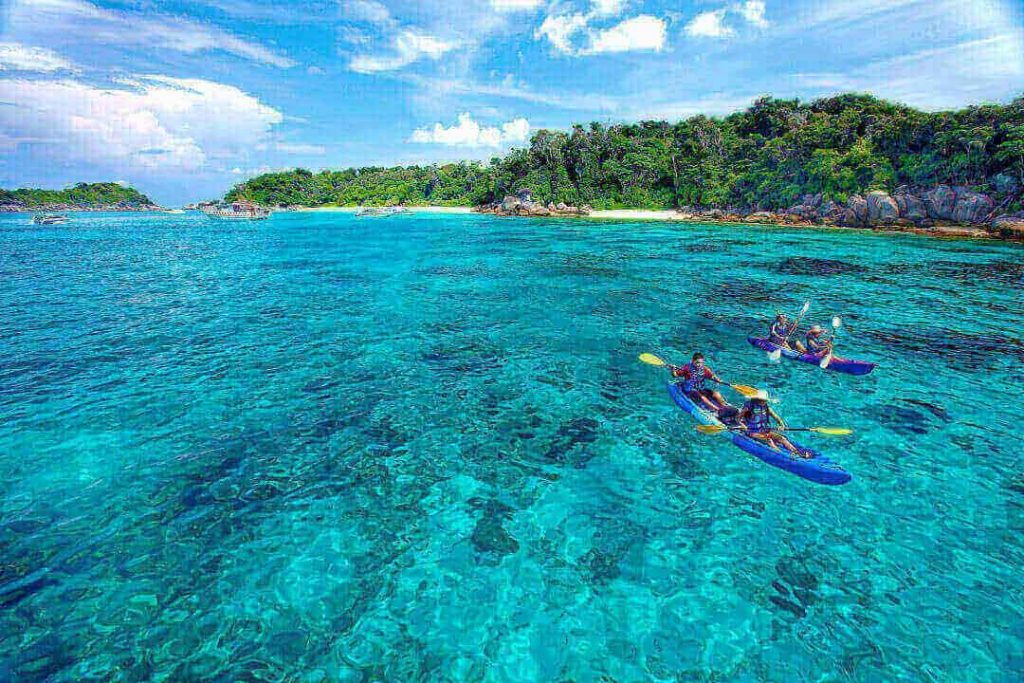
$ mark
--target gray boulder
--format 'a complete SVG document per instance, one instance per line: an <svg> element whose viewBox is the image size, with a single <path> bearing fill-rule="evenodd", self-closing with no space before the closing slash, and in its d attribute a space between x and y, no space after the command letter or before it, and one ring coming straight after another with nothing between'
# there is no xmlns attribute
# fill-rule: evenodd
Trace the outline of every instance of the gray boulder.
<svg viewBox="0 0 1024 683"><path fill-rule="evenodd" d="M509 195L504 198L498 208L503 213L510 214L514 214L522 204L519 198Z"/></svg>
<svg viewBox="0 0 1024 683"><path fill-rule="evenodd" d="M864 198L858 195L853 195L848 198L847 207L852 213L852 219L848 219L847 225L866 225L868 222L868 203Z"/></svg>
<svg viewBox="0 0 1024 683"><path fill-rule="evenodd" d="M928 219L928 212L925 202L917 196L908 192L896 194L895 198L898 208L900 218L908 219L916 223Z"/></svg>
<svg viewBox="0 0 1024 683"><path fill-rule="evenodd" d="M817 214L823 218L836 218L838 212L841 207L837 203L832 200L826 200L817 209Z"/></svg>
<svg viewBox="0 0 1024 683"><path fill-rule="evenodd" d="M823 203L823 196L819 193L817 194L805 194L801 199L800 205L813 208L817 208Z"/></svg>
<svg viewBox="0 0 1024 683"><path fill-rule="evenodd" d="M1024 238L1024 217L1003 215L993 219L990 226L993 231L1010 236L1020 238Z"/></svg>
<svg viewBox="0 0 1024 683"><path fill-rule="evenodd" d="M956 202L956 192L949 185L940 185L925 193L924 199L927 212L930 217L937 220L953 220L953 215Z"/></svg>
<svg viewBox="0 0 1024 683"><path fill-rule="evenodd" d="M995 205L994 201L986 195L977 192L967 191L958 192L953 212L953 220L959 223L970 224L978 224L986 221L994 209Z"/></svg>
<svg viewBox="0 0 1024 683"><path fill-rule="evenodd" d="M867 203L867 222L872 225L889 224L895 222L899 217L899 209L896 201L887 193L883 191L873 191L868 194L866 201Z"/></svg>

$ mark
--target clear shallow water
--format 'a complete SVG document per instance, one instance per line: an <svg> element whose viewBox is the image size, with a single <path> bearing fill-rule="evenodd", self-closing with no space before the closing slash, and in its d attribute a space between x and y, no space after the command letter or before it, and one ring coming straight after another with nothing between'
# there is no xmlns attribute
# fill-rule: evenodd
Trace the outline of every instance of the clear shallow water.
<svg viewBox="0 0 1024 683"><path fill-rule="evenodd" d="M0 221L0 680L538 680L875 681L1018 680L1024 667L1021 443L1006 434L1021 423L1024 250L1008 245L847 232L494 219L480 216L418 216L359 221L347 214L290 214L256 225L213 224L198 216L77 216L69 227L39 229L18 215ZM813 441L855 475L841 488L820 487L758 462L719 439L700 436L667 396L662 373L635 361L644 350L680 360L693 349L704 349L720 375L774 390L790 423L850 426L856 437ZM842 314L847 355L882 362L875 374L853 379L794 363L773 364L744 341L776 307L795 309L809 297L818 320Z"/></svg>

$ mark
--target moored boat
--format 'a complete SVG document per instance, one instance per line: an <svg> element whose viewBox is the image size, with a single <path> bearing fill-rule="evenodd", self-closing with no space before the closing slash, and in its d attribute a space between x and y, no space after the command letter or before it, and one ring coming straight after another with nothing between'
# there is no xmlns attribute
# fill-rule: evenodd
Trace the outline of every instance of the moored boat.
<svg viewBox="0 0 1024 683"><path fill-rule="evenodd" d="M203 206L202 211L209 218L220 220L260 220L267 219L271 213L270 209L247 201L237 201L229 204L216 204Z"/></svg>
<svg viewBox="0 0 1024 683"><path fill-rule="evenodd" d="M409 213L408 209L402 206L388 206L386 207L361 207L356 213L356 217L388 217L402 214Z"/></svg>
<svg viewBox="0 0 1024 683"><path fill-rule="evenodd" d="M68 222L69 220L68 216L61 214L38 214L33 217L32 222L38 225L60 225Z"/></svg>

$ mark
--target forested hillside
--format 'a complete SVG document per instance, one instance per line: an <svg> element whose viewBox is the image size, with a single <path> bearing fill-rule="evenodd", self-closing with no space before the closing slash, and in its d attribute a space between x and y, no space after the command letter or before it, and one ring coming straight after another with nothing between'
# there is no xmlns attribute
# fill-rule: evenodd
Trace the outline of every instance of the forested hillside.
<svg viewBox="0 0 1024 683"><path fill-rule="evenodd" d="M147 197L131 187L123 186L117 183L106 183L80 183L70 188L59 190L31 189L0 190L0 210L13 211L21 211L86 208L90 209L105 208L153 208L153 202Z"/></svg>
<svg viewBox="0 0 1024 683"><path fill-rule="evenodd" d="M1006 209L1020 209L1020 193L1024 180L1024 97L1005 105L986 105L946 112L925 112L865 95L849 94L805 102L764 97L745 110L720 119L700 115L675 123L656 121L606 126L597 122L563 131L540 130L532 138L530 146L484 164L467 163L417 167L351 169L314 173L304 170L258 176L232 189L227 198L246 198L270 205L397 204L479 205L521 189L530 189L538 200L605 208L734 207L771 210L791 206L807 193L842 202L849 196L875 190L891 191L902 185L929 187L944 183L988 192Z"/></svg>

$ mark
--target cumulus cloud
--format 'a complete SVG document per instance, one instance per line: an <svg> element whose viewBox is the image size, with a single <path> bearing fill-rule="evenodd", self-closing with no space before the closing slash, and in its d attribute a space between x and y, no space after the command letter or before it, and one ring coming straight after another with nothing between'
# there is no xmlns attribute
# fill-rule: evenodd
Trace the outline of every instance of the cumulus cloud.
<svg viewBox="0 0 1024 683"><path fill-rule="evenodd" d="M499 147L510 144L525 142L529 136L530 127L526 118L518 118L497 126L482 126L467 112L459 115L457 123L448 127L436 122L432 127L421 128L414 131L411 137L411 142L463 147Z"/></svg>
<svg viewBox="0 0 1024 683"><path fill-rule="evenodd" d="M74 41L93 42L109 45L126 45L168 49L184 53L221 51L254 61L282 68L295 66L295 62L286 56L212 25L186 18L157 13L122 12L103 8L82 0L14 0L6 17L11 34L36 36L49 43Z"/></svg>
<svg viewBox="0 0 1024 683"><path fill-rule="evenodd" d="M695 37L724 38L735 35L735 30L725 23L726 9L702 12L696 16L686 25L685 30L688 35Z"/></svg>
<svg viewBox="0 0 1024 683"><path fill-rule="evenodd" d="M44 48L28 46L17 43L0 43L0 71L9 70L15 71L38 72L72 71L76 70L73 64L52 50Z"/></svg>
<svg viewBox="0 0 1024 683"><path fill-rule="evenodd" d="M590 46L583 51L587 54L611 53L648 50L659 51L664 47L666 36L666 24L664 20L648 15L641 15L626 20L611 28L594 33L591 38Z"/></svg>
<svg viewBox="0 0 1024 683"><path fill-rule="evenodd" d="M386 53L357 55L350 60L349 67L352 71L369 74L400 69L424 58L435 60L457 47L457 43L426 34L414 29L405 29L394 38L392 49Z"/></svg>
<svg viewBox="0 0 1024 683"><path fill-rule="evenodd" d="M534 35L536 39L546 39L558 53L574 56L580 56L619 52L651 50L660 51L665 45L667 26L665 20L649 15L640 15L626 19L613 26L601 29L593 26L595 22L620 15L626 8L627 0L592 0L589 13L553 14L547 16Z"/></svg>
<svg viewBox="0 0 1024 683"><path fill-rule="evenodd" d="M491 7L497 11L502 12L511 12L533 10L537 9L543 4L545 0L490 0Z"/></svg>
<svg viewBox="0 0 1024 683"><path fill-rule="evenodd" d="M0 99L14 104L0 108L0 129L12 131L19 144L35 144L37 151L61 162L80 162L120 170L196 170L234 158L244 158L253 144L268 137L271 128L284 120L280 112L237 88L203 79L181 79L153 75L122 78L112 85L100 87L73 80L0 79Z"/></svg>
<svg viewBox="0 0 1024 683"><path fill-rule="evenodd" d="M728 38L736 35L736 28L727 20L730 16L734 19L738 18L750 25L759 28L766 28L769 23L766 18L766 4L764 0L745 0L744 2L715 10L703 12L697 15L686 25L685 30L687 34L694 37L715 38Z"/></svg>
<svg viewBox="0 0 1024 683"><path fill-rule="evenodd" d="M764 0L748 0L739 7L739 12L744 19L749 23L761 28L767 27L768 23L766 16L766 4Z"/></svg>
<svg viewBox="0 0 1024 683"><path fill-rule="evenodd" d="M572 42L575 35L587 27L587 18L579 13L571 15L553 15L546 17L540 27L535 31L535 38L546 38L556 50L564 54L572 54L576 52Z"/></svg>

